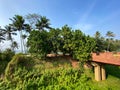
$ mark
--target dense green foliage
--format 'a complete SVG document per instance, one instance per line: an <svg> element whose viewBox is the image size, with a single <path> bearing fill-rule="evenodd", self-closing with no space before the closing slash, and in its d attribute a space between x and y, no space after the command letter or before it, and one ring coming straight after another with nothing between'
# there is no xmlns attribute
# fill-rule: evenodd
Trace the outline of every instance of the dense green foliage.
<svg viewBox="0 0 120 90"><path fill-rule="evenodd" d="M25 67L28 71L31 67L32 69L32 64L34 64L31 60L33 59L29 57L27 57L21 54L17 54L17 56L16 54L8 64L5 71L5 75L6 79L12 81L12 79L13 79L16 68L23 67ZM28 62L29 62L29 63L28 64Z"/></svg>
<svg viewBox="0 0 120 90"><path fill-rule="evenodd" d="M52 28L51 29L49 20L45 16L41 16L37 14L29 14L26 18L30 24L26 24L26 22L23 16L17 15L10 19L12 23L6 26L5 29L0 28L0 43L4 41L5 40L10 40L11 42L11 46L12 50L8 49L2 52L0 52L0 90L54 90L107 90L119 90L120 88L120 68L116 66L112 66L106 65L106 69L108 74L108 78L106 81L98 82L94 81L92 72L89 74L84 71L85 72L82 71L83 66L83 62L79 63L82 67L79 67L79 69L75 69L71 68L71 63L70 65L71 59L68 62L69 56L65 57L64 54L68 54L73 57L72 58L77 59L81 61L84 61L91 60L91 52L116 51L114 52L120 51L120 40L116 40L112 38L116 35L113 32L109 31L106 33L107 38L104 38L99 31L96 32L94 38L88 35L88 36L84 34L81 30L73 30L70 26L66 25L61 28ZM20 54L15 55L14 50L14 49L18 47L17 42L13 39L12 35L17 35L16 31L19 31L20 35L21 45L21 52L26 54L27 48L31 54L28 55ZM61 57L49 58L45 58L48 53L53 53L57 54L59 53L63 53L63 57L67 60L62 60L62 58ZM26 40L27 42L28 49L26 46Z"/></svg>
<svg viewBox="0 0 120 90"><path fill-rule="evenodd" d="M72 45L73 39L72 41L73 33L73 32L71 28L66 25L62 27L61 32L61 40L63 44L61 44L62 46L61 45L61 50L65 55L65 53L69 53L71 56L73 53L73 49Z"/></svg>
<svg viewBox="0 0 120 90"><path fill-rule="evenodd" d="M8 61L9 62L15 54L15 52L10 49L6 49L5 51L1 52L0 53L0 61Z"/></svg>
<svg viewBox="0 0 120 90"><path fill-rule="evenodd" d="M28 43L27 43L29 48L29 52L32 53L36 53L41 54L45 56L45 55L50 53L52 52L56 53L60 52L64 52L62 53L65 54L67 53L74 57L73 58L83 61L92 59L91 58L91 53L94 49L96 44L93 38L89 36L87 36L84 34L79 30L71 30L71 28L66 25L61 28L63 29L52 29L48 32L44 30L45 31L34 31L36 30L31 31L30 35L28 39Z"/></svg>
<svg viewBox="0 0 120 90"><path fill-rule="evenodd" d="M93 50L94 48L94 52L113 51L120 51L120 40L114 40L115 35L113 32L109 31L106 33L106 36L101 36L101 33L98 31L96 31L95 35L94 40L89 36L84 35L83 32L80 31L78 36L75 36L77 32L75 32L80 30L72 30L72 28L66 25L63 26L63 27L55 29L56 28L50 27L50 20L45 17L38 14L29 14L25 17L20 15L16 15L12 18L9 19L13 22L12 23L7 25L5 28L6 29L0 28L0 42L6 40L9 38L8 40L11 40L11 46L13 50L19 46L21 46L21 51L22 53L26 53L28 50L32 53L36 53L36 51L38 52L41 57L45 57L48 52L56 53L61 52L64 54L68 53L69 54L75 58L81 60L91 59L90 58L90 54ZM37 45L33 44L30 40L33 33L35 34L34 30L36 31L40 31L41 33L41 41L39 36L37 32L36 37L36 38L38 37L37 41L36 42L32 39L32 42L36 43ZM11 36L16 35L16 31L19 31L20 35L19 35L20 37L21 45L17 45L16 41L12 41L15 39ZM30 41L29 42L28 44L29 48L26 47L26 41ZM41 48L42 47L42 49L41 50L37 48ZM28 25L26 22L27 19ZM82 52L85 52L83 55ZM41 44L42 46L39 45L38 44ZM29 34L30 32L32 33L30 34ZM29 37L29 38L26 37L30 36ZM92 45L90 44L91 42L92 44ZM46 44L46 49L45 47ZM81 50L84 49L86 50ZM80 54L79 56L77 55ZM83 56L86 55L85 57ZM30 31L34 31L32 32ZM40 43L39 41L40 39ZM77 41L77 45L76 43ZM43 48L43 44L44 46ZM43 34L45 35L42 35ZM5 37L6 36L8 37ZM34 46L36 47L33 47ZM88 46L90 47L87 47ZM91 49L88 49L89 48Z"/></svg>
<svg viewBox="0 0 120 90"><path fill-rule="evenodd" d="M0 83L0 89L9 89L7 90L11 89L14 90L18 89L29 90L53 90L51 89L58 90L74 90L72 89L90 90L94 88L90 86L85 82L89 79L84 75L83 76L79 70L70 69L66 69L62 68L64 69L52 70L47 70L43 72L39 71L30 71L28 72L25 68L21 69L19 68L17 69L16 70L14 74L13 74L14 76L11 81L6 81L2 83Z"/></svg>
<svg viewBox="0 0 120 90"><path fill-rule="evenodd" d="M34 60L30 57L20 54L17 55L16 54L10 62L9 62L5 71L5 75L4 79L0 81L0 89L6 90L5 89L9 90L10 89L14 90L18 89L29 90L34 90L32 89L39 90L50 90L54 88L54 90L64 90L68 89L70 90L77 89L81 88L81 90L87 90L92 88L94 88L90 86L85 82L89 80L88 79L86 76L87 75L82 74L80 70L79 69L75 69L68 67L70 68L59 68L48 70L50 69L43 69L40 65L42 64L39 64L40 67L35 69L34 67L35 63L35 60Z"/></svg>
<svg viewBox="0 0 120 90"><path fill-rule="evenodd" d="M73 49L73 53L75 54L73 54L76 59L83 61L91 60L91 53L95 48L96 43L95 42L93 38L89 36L84 36L86 35L82 34L82 32L78 30L76 30L73 35L73 39L72 37L73 41L72 43Z"/></svg>
<svg viewBox="0 0 120 90"><path fill-rule="evenodd" d="M32 30L28 39L27 45L29 46L29 52L32 53L36 53L42 56L41 57L41 58L46 56L46 54L50 52L50 48L51 48L48 41L48 32L44 31L41 31L41 32L33 30L33 32Z"/></svg>
<svg viewBox="0 0 120 90"><path fill-rule="evenodd" d="M51 51L57 54L59 50L60 51L61 50L63 43L62 45L63 40L62 42L61 37L60 33L61 35L61 30L59 29L54 29L54 28L50 30L48 34L49 36L49 38L47 44L48 42L51 49L50 51Z"/></svg>
<svg viewBox="0 0 120 90"><path fill-rule="evenodd" d="M5 51L1 52L0 53L0 74L4 74L5 69L8 63L12 58L15 54L11 49L6 49Z"/></svg>
<svg viewBox="0 0 120 90"><path fill-rule="evenodd" d="M119 74L120 72L120 68L116 66L107 65L105 68L106 68L107 72L110 75L107 75L107 80L99 82L94 81L94 76L92 70L88 70L88 69L83 73L82 74L81 70L76 68L76 69L71 68L71 66L65 67L61 67L63 66L58 67L60 63L59 61L60 61L64 58L55 58L55 61L54 58L51 58L51 59L47 61L34 59L32 57L20 54L16 55L15 55L12 60L8 63L5 74L6 75L2 78L0 78L0 89L3 90L42 90L81 90L119 90L120 86L119 85L120 81L119 77L120 78ZM61 65L65 65L65 63L61 62ZM66 61L64 60L62 61L67 62L68 60L66 57ZM51 61L51 64L49 63L47 63ZM56 59L60 59L61 60L56 60ZM53 66L50 65L52 65L53 63ZM54 60L51 60L52 59ZM57 65L54 65L55 64ZM51 67L53 68L50 68Z"/></svg>
<svg viewBox="0 0 120 90"><path fill-rule="evenodd" d="M120 40L114 39L112 38L115 36L113 32L109 31L108 31L106 35L108 38L104 38L99 31L96 31L95 35L94 39L95 37L96 47L95 52L100 52L109 51L113 52L111 51L116 51L116 52L120 51Z"/></svg>

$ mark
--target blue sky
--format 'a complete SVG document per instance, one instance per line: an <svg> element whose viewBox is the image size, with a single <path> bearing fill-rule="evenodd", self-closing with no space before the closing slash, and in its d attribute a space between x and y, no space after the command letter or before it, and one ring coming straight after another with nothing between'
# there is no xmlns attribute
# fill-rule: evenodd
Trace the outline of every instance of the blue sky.
<svg viewBox="0 0 120 90"><path fill-rule="evenodd" d="M24 16L28 14L29 13L36 13L45 16L50 19L51 26L54 27L61 27L66 24L67 24L74 29L78 29L82 30L85 34L88 34L93 36L94 34L97 30L101 32L103 36L105 35L107 31L111 31L115 33L116 34L116 38L120 39L120 0L0 0L0 26L2 26L2 27L10 23L9 17L10 18L11 18L16 14L22 15Z"/></svg>

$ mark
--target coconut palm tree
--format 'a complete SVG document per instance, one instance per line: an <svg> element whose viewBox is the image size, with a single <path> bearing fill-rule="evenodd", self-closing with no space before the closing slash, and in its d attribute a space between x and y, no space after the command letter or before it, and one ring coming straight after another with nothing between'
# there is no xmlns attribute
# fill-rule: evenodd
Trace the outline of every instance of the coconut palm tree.
<svg viewBox="0 0 120 90"><path fill-rule="evenodd" d="M4 39L5 41L5 35L4 37L5 33L4 32L5 30L0 28L0 44Z"/></svg>
<svg viewBox="0 0 120 90"><path fill-rule="evenodd" d="M26 43L26 39L29 35L32 30L32 28L29 24L25 24L24 27L26 33L22 35L23 43L24 53L25 51L25 54L28 49Z"/></svg>
<svg viewBox="0 0 120 90"><path fill-rule="evenodd" d="M3 42L5 40L5 30L0 27L0 44L1 44L1 42ZM0 51L1 51L1 48L0 48ZM0 46L1 47L1 46Z"/></svg>
<svg viewBox="0 0 120 90"><path fill-rule="evenodd" d="M107 31L106 36L109 37L114 37L115 35L113 32L109 31Z"/></svg>
<svg viewBox="0 0 120 90"><path fill-rule="evenodd" d="M30 33L31 31L32 30L30 25L28 24L24 24L24 28L28 35Z"/></svg>
<svg viewBox="0 0 120 90"><path fill-rule="evenodd" d="M26 52L26 43L25 39L27 38L27 35L23 34L22 36L23 42L23 46L25 54Z"/></svg>
<svg viewBox="0 0 120 90"><path fill-rule="evenodd" d="M15 48L19 49L18 48L18 43L15 41L13 41L11 45L13 51L15 51Z"/></svg>
<svg viewBox="0 0 120 90"><path fill-rule="evenodd" d="M15 33L15 32L11 27L10 25L6 25L5 28L5 33L7 37L8 38L6 39L11 41L11 45L13 42L12 34L13 35L17 35L17 33ZM13 47L12 50L14 50Z"/></svg>
<svg viewBox="0 0 120 90"><path fill-rule="evenodd" d="M35 29L35 24L37 23L37 19L38 21L41 17L41 15L34 13L32 14L30 14L26 15L25 19L28 21L31 27L31 29Z"/></svg>
<svg viewBox="0 0 120 90"><path fill-rule="evenodd" d="M46 28L47 29L51 29L49 21L50 20L45 17L45 16L41 16L41 18L37 20L36 27L39 31L44 30Z"/></svg>
<svg viewBox="0 0 120 90"><path fill-rule="evenodd" d="M5 33L7 36L7 40L11 40L12 43L13 40L12 35L17 35L17 33L15 33L15 32L11 27L10 25L6 25L5 28Z"/></svg>
<svg viewBox="0 0 120 90"><path fill-rule="evenodd" d="M21 44L21 52L23 52L23 45L22 42L23 44L22 35L22 30L24 30L24 27L25 23L24 25L25 21L23 17L19 15L15 15L12 19L10 19L12 22L11 26L15 29L13 30L19 31Z"/></svg>
<svg viewBox="0 0 120 90"><path fill-rule="evenodd" d="M101 33L98 31L96 31L95 36L96 40L97 39L101 37Z"/></svg>
<svg viewBox="0 0 120 90"><path fill-rule="evenodd" d="M108 41L107 51L109 51L110 43L110 39L116 36L115 35L113 32L109 31L107 31L106 36L109 38Z"/></svg>

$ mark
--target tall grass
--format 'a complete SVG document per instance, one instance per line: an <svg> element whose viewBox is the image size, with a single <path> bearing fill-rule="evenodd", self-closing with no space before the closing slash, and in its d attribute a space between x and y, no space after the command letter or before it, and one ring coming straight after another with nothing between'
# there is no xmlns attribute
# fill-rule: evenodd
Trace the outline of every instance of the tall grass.
<svg viewBox="0 0 120 90"><path fill-rule="evenodd" d="M5 81L0 83L0 89L4 89L5 90L5 89L10 90L8 89L17 90L22 90L20 89L25 90L80 90L78 89L83 90L91 90L91 89L93 90L94 88L90 86L86 83L88 80L88 78L84 75L86 74L81 74L81 71L79 70L74 69L70 68L68 69L62 68L55 70L47 70L40 72L42 71L35 71L37 70L29 71L29 72L24 68L20 68L16 69L16 70L14 74L13 73L14 77L13 76L12 80Z"/></svg>
<svg viewBox="0 0 120 90"><path fill-rule="evenodd" d="M88 69L83 72L80 68L75 68L77 69L72 68L69 61L65 62L61 62L63 61L62 59L64 58L59 58L59 60L57 60L57 58L54 60L48 59L50 60L43 60L35 59L31 57L19 54L17 55L15 55L12 60L8 63L5 74L5 78L4 79L0 79L0 90L119 90L120 88L120 84L119 86L120 80L120 76L119 78L120 71L120 67L116 66L106 65L107 76L107 80L99 82L95 81L94 79L94 75L92 71Z"/></svg>

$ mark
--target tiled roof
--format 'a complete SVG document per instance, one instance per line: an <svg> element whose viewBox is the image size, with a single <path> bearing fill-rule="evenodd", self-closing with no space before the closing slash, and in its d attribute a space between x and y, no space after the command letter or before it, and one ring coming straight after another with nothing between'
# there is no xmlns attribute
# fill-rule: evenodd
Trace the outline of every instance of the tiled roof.
<svg viewBox="0 0 120 90"><path fill-rule="evenodd" d="M115 53L115 54L111 52L105 52L103 53L99 53L99 55L95 54L97 53L92 53L92 61L97 62L109 64L118 65L120 66L120 53Z"/></svg>

